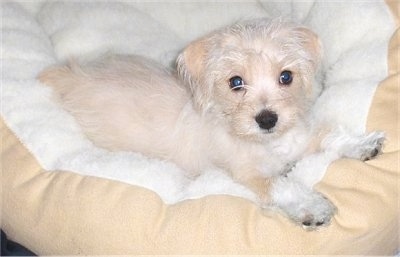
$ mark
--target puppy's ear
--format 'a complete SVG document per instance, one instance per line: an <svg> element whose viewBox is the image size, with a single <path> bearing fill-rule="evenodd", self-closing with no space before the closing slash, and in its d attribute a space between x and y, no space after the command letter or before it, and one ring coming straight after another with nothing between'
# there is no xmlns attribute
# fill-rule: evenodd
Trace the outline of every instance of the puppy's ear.
<svg viewBox="0 0 400 257"><path fill-rule="evenodd" d="M193 42L185 48L178 58L177 65L178 63L178 70L180 75L185 78L189 76L191 80L199 80L203 71L204 67L204 60L206 59L207 51L207 39L200 39L194 42Z"/></svg>
<svg viewBox="0 0 400 257"><path fill-rule="evenodd" d="M211 106L211 95L212 87L211 82L206 77L206 61L208 57L210 45L210 37L205 37L193 42L185 48L183 52L178 56L177 63L177 67L178 73L181 78L184 82L190 89L193 95L196 106L201 110L204 111Z"/></svg>
<svg viewBox="0 0 400 257"><path fill-rule="evenodd" d="M307 94L310 99L316 99L314 98L320 94L321 86L317 79L320 75L320 71L319 68L321 63L322 55L322 44L319 38L316 33L307 28L303 27L297 27L293 30L295 31L295 36L302 49L299 52L304 60L307 60L301 66L303 76L302 77Z"/></svg>
<svg viewBox="0 0 400 257"><path fill-rule="evenodd" d="M310 29L303 27L299 27L295 29L297 33L303 48L304 48L308 56L308 58L311 63L314 70L315 71L318 67L321 61L323 48L322 50L322 44L317 34L310 30Z"/></svg>

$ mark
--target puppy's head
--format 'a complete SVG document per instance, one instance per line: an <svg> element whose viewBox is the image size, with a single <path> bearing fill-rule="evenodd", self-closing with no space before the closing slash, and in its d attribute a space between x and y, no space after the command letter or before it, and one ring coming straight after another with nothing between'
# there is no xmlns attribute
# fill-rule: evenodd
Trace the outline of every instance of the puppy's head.
<svg viewBox="0 0 400 257"><path fill-rule="evenodd" d="M315 74L320 61L321 51L320 41L312 31L298 25L274 20L259 19L237 24L215 32L190 44L178 58L177 64L180 76L189 87L192 92L195 104L200 112L210 112L227 123L232 132L239 136L249 137L258 140L282 134L294 125L307 111L314 98L313 86Z"/></svg>

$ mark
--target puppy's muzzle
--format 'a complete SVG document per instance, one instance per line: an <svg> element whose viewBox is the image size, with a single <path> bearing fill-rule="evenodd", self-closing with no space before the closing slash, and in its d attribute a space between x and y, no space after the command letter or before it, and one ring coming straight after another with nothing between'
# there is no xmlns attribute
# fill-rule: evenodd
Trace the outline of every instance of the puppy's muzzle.
<svg viewBox="0 0 400 257"><path fill-rule="evenodd" d="M276 124L278 120L278 116L275 112L267 110L262 110L255 118L255 119L261 129L269 130L273 128Z"/></svg>

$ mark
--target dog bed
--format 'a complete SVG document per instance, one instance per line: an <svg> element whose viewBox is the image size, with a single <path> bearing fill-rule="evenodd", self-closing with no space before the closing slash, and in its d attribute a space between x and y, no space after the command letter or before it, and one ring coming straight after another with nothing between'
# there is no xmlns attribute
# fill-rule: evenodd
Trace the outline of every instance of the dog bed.
<svg viewBox="0 0 400 257"><path fill-rule="evenodd" d="M1 2L2 18L2 124L2 228L10 239L20 243L39 255L94 254L366 254L385 255L394 254L399 246L399 126L399 76L400 33L395 24L398 19L398 3L378 1L371 2L349 1L341 2L311 1L300 3L294 0L285 2L268 1L228 2L130 2L126 1L78 2L59 1ZM175 165L159 160L150 159L137 153L123 152L110 152L93 146L82 133L73 118L53 100L51 90L36 80L37 74L46 67L65 60L71 55L88 58L109 51L126 54L141 54L157 60L167 66L172 65L177 54L188 42L214 29L242 19L277 16L286 17L310 26L319 34L324 45L325 55L322 67L324 74L324 91L319 99L320 113L356 133L375 130L384 130L387 136L383 154L376 159L366 162L342 159L330 164L323 179L316 187L339 208L330 226L321 228L317 231L306 231L292 223L280 213L260 210L252 201L252 194L217 170L205 171L203 175L194 180L186 179Z"/></svg>

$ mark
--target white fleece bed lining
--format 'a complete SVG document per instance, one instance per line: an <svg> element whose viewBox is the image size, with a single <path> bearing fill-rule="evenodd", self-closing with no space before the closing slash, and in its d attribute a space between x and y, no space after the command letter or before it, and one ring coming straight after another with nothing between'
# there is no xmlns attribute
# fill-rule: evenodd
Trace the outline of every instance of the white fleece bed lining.
<svg viewBox="0 0 400 257"><path fill-rule="evenodd" d="M157 3L107 1L103 2L90 2L46 1L14 3L10 2L2 3L2 47L1 51L2 85L2 115L6 123L46 170L69 170L84 175L96 176L141 186L157 192L166 203L174 203L183 199L196 198L212 194L230 194L252 199L252 194L242 186L235 183L221 171L209 170L193 181L185 178L175 165L164 161L149 159L137 153L111 152L96 147L83 135L74 119L53 100L51 90L36 80L37 74L47 66L63 61L70 55L91 57L109 51L127 54L141 54L157 60L165 65L171 65L178 52L190 41L214 29L242 19L258 17L272 17L271 13L289 17L309 26L319 34L324 46L325 57L323 65L326 89L319 99L320 114L334 120L357 133L364 131L370 103L378 83L387 76L386 62L387 44L394 30L394 23L384 1L367 2L363 1L329 2L310 1L307 5L294 0L285 2L250 1L245 3L220 2L211 4L206 2L188 3L169 2Z"/></svg>

